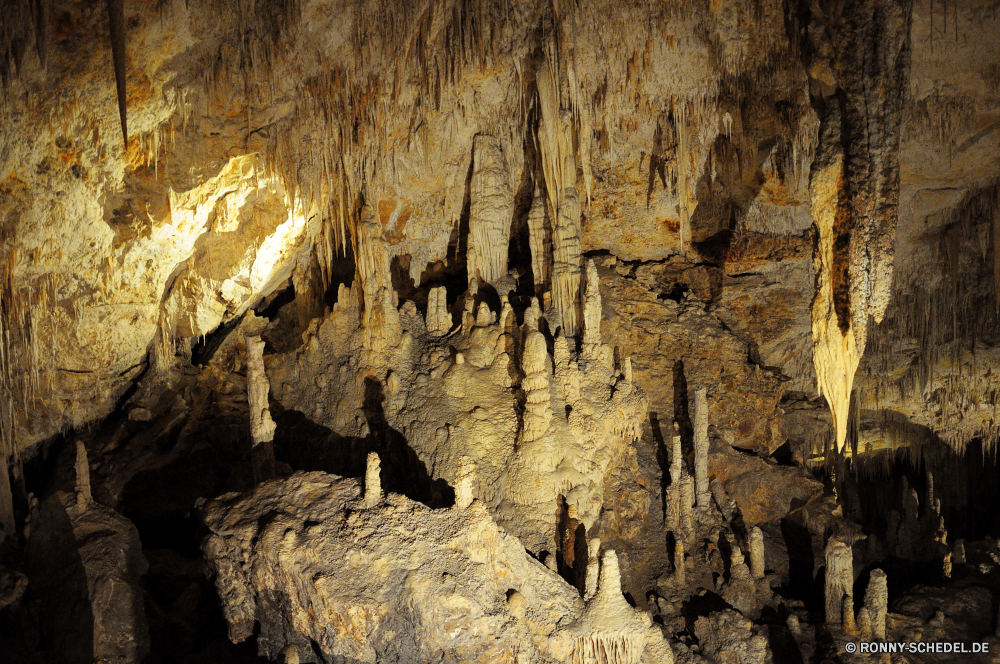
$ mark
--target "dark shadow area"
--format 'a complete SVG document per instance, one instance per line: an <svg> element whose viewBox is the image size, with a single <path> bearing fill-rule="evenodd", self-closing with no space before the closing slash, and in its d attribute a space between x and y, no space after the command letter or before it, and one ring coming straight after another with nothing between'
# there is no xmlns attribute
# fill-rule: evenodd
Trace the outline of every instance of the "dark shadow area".
<svg viewBox="0 0 1000 664"><path fill-rule="evenodd" d="M40 517L30 540L27 552L29 585L25 599L27 604L35 604L39 638L38 650L44 652L48 664L91 664L94 658L94 618L91 608L86 571L80 557L71 519L62 503L55 498L42 502Z"/></svg>
<svg viewBox="0 0 1000 664"><path fill-rule="evenodd" d="M586 571L589 555L586 538L586 528L581 522L570 516L568 507L564 497L559 495L557 502L556 526L557 530L557 571L568 583L576 588L582 595L586 589Z"/></svg>
<svg viewBox="0 0 1000 664"><path fill-rule="evenodd" d="M367 418L370 434L365 438L345 437L311 421L300 412L282 409L279 404L272 404L271 411L277 426L274 442L275 456L278 461L286 463L294 470L321 471L344 477L364 477L368 454L375 451L380 457L382 487L385 492L399 493L435 508L454 505L454 491L444 480L431 478L424 464L408 444L403 435L389 426L383 411L384 398L379 381L369 377L366 382L365 414Z"/></svg>
<svg viewBox="0 0 1000 664"><path fill-rule="evenodd" d="M681 613L685 620L688 632L694 635L694 627L695 623L699 617L705 617L714 612L732 609L733 607L715 592L704 590L699 594L693 595L683 602Z"/></svg>
<svg viewBox="0 0 1000 664"><path fill-rule="evenodd" d="M787 616L783 617L768 606L769 613L762 614L761 621L767 625L768 646L771 650L773 664L804 664L802 655L792 634L784 622Z"/></svg>
<svg viewBox="0 0 1000 664"><path fill-rule="evenodd" d="M789 584L780 589L782 595L803 601L810 613L815 614L822 611L822 587L817 588L813 575L815 560L811 533L807 527L787 515L781 521L781 531L789 561Z"/></svg>

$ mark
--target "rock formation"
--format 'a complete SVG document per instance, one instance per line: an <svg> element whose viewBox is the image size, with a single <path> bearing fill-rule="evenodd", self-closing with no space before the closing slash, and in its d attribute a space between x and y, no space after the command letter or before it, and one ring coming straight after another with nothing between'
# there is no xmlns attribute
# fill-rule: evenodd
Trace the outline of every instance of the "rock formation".
<svg viewBox="0 0 1000 664"><path fill-rule="evenodd" d="M853 586L854 582L852 553L851 548L840 539L831 538L825 549L825 563L826 567L824 592L825 608L825 619L828 624L842 625L844 599L848 596L853 597Z"/></svg>
<svg viewBox="0 0 1000 664"><path fill-rule="evenodd" d="M720 3L265 0L109 0L103 4L2 0L0 27L0 660L16 662L240 662L259 654L277 662L739 662L849 660L847 642L989 642L995 651L997 543L1000 335L1000 46L995 3L888 0L736 0ZM869 591L854 601L854 571Z"/></svg>
<svg viewBox="0 0 1000 664"><path fill-rule="evenodd" d="M694 476L696 501L698 508L707 509L710 503L711 495L708 473L708 452L709 448L708 425L708 410L707 393L705 388L700 388L695 391L694 414L694 439L695 471Z"/></svg>

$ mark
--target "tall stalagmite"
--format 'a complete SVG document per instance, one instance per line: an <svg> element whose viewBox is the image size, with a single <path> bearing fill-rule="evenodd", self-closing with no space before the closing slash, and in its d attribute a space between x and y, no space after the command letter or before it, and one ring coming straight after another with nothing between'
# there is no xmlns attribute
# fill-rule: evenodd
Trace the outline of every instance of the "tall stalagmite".
<svg viewBox="0 0 1000 664"><path fill-rule="evenodd" d="M844 598L849 595L853 597L853 586L854 582L852 548L839 539L831 538L825 549L825 615L826 622L832 624L841 624L843 616L843 610Z"/></svg>
<svg viewBox="0 0 1000 664"><path fill-rule="evenodd" d="M708 437L709 414L706 388L702 387L695 390L694 411L694 438L695 466L694 472L696 500L697 506L702 509L710 508L711 490L708 473L709 435Z"/></svg>

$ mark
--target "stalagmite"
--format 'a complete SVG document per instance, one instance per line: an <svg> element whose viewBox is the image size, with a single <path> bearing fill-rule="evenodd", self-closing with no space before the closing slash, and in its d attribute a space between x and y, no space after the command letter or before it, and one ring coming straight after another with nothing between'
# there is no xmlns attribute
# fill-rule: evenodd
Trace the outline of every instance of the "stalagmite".
<svg viewBox="0 0 1000 664"><path fill-rule="evenodd" d="M685 583L685 554L683 542L681 538L677 537L675 532L674 557L674 577L677 583L681 585Z"/></svg>
<svg viewBox="0 0 1000 664"><path fill-rule="evenodd" d="M870 623L872 637L879 639L886 639L886 618L888 606L888 589L886 573L880 569L874 569L871 573L865 596L865 610Z"/></svg>
<svg viewBox="0 0 1000 664"><path fill-rule="evenodd" d="M600 330L602 314L598 272L594 260L588 260L586 266L586 279L583 309L583 338L581 348L581 355L584 361L593 361L599 357L601 346L601 334Z"/></svg>
<svg viewBox="0 0 1000 664"><path fill-rule="evenodd" d="M284 664L300 664L300 658L297 647L293 645L289 645L283 650Z"/></svg>
<svg viewBox="0 0 1000 664"><path fill-rule="evenodd" d="M247 378L248 400L250 408L250 425L252 441L252 458L255 482L265 481L274 477L274 464L273 439L276 426L270 415L268 398L270 387L264 368L263 354L265 343L259 336L247 336L245 340L247 359Z"/></svg>
<svg viewBox="0 0 1000 664"><path fill-rule="evenodd" d="M849 635L852 635L856 633L855 615L854 610L853 596L849 594L844 596L842 610L842 627L845 633Z"/></svg>
<svg viewBox="0 0 1000 664"><path fill-rule="evenodd" d="M521 384L526 398L523 429L520 443L529 443L539 439L545 434L552 416L547 365L548 358L545 339L541 332L533 331L527 335L522 362L522 369L525 376Z"/></svg>
<svg viewBox="0 0 1000 664"><path fill-rule="evenodd" d="M676 422L674 425L674 434L672 437L672 450L670 470L671 484L679 484L683 475L684 466L683 463L682 438L678 431Z"/></svg>
<svg viewBox="0 0 1000 664"><path fill-rule="evenodd" d="M862 607L859 611L857 616L856 629L858 636L863 640L870 640L872 637L872 628L870 614L867 607Z"/></svg>
<svg viewBox="0 0 1000 664"><path fill-rule="evenodd" d="M708 425L708 412L707 391L704 387L695 390L694 413L695 490L697 506L701 509L709 509L711 500L711 489L708 474L708 456L709 448Z"/></svg>
<svg viewBox="0 0 1000 664"><path fill-rule="evenodd" d="M389 247L384 236L383 230L370 204L362 208L357 233L357 243L356 268L362 288L364 309L362 314L363 340L365 349L377 355L396 347L402 335L400 320L395 301L396 295L391 282L390 255Z"/></svg>
<svg viewBox="0 0 1000 664"><path fill-rule="evenodd" d="M433 337L438 337L443 336L450 331L452 322L451 315L448 310L447 301L447 290L445 286L431 288L428 294L428 300L426 318L426 327L429 335Z"/></svg>
<svg viewBox="0 0 1000 664"><path fill-rule="evenodd" d="M547 219L545 201L540 192L539 187L536 186L528 218L529 237L535 293L547 292L551 287L552 231Z"/></svg>
<svg viewBox="0 0 1000 664"><path fill-rule="evenodd" d="M749 537L750 543L751 570L753 578L758 579L764 578L765 574L765 563L763 533L759 527L755 526L751 529Z"/></svg>
<svg viewBox="0 0 1000 664"><path fill-rule="evenodd" d="M960 538L955 540L953 551L953 564L966 564L965 548L964 543L964 539Z"/></svg>
<svg viewBox="0 0 1000 664"><path fill-rule="evenodd" d="M682 479L680 484L681 504L680 515L681 527L686 537L690 537L694 531L693 509L695 500L695 484L693 478L686 474Z"/></svg>
<svg viewBox="0 0 1000 664"><path fill-rule="evenodd" d="M826 570L825 575L825 618L827 623L838 624L842 621L844 596L853 595L853 560L851 547L839 539L831 539L826 546L825 553Z"/></svg>
<svg viewBox="0 0 1000 664"><path fill-rule="evenodd" d="M459 470L455 485L455 507L462 509L468 508L475 500L473 493L473 486L475 479L475 463L469 456L463 456L460 461Z"/></svg>
<svg viewBox="0 0 1000 664"><path fill-rule="evenodd" d="M572 653L571 664L590 664L600 662L608 664L638 664L645 652L656 659L646 660L660 664L672 664L673 657L659 630L651 630L652 623L648 615L631 607L622 594L620 569L615 551L608 550L602 556L597 593L587 602L584 615L569 628L569 634L573 635Z"/></svg>
<svg viewBox="0 0 1000 664"><path fill-rule="evenodd" d="M730 573L732 578L744 580L751 578L751 573L745 562L745 557L742 552L741 548L737 545L733 544L731 549L730 566Z"/></svg>
<svg viewBox="0 0 1000 664"><path fill-rule="evenodd" d="M370 452L367 457L366 469L364 487L364 504L368 507L372 507L377 505L383 501L383 494L380 475L381 469L379 455L375 452Z"/></svg>
<svg viewBox="0 0 1000 664"><path fill-rule="evenodd" d="M580 203L575 187L568 187L563 193L554 231L553 254L552 294L555 308L559 315L564 334L570 338L579 332L581 271L581 258Z"/></svg>
<svg viewBox="0 0 1000 664"><path fill-rule="evenodd" d="M90 469L86 447L83 442L78 440L76 442L75 479L75 487L77 500L76 505L77 509L82 512L87 509L92 501L92 497L90 477Z"/></svg>
<svg viewBox="0 0 1000 664"><path fill-rule="evenodd" d="M473 141L473 171L470 189L471 204L469 220L468 261L469 279L479 278L488 283L495 284L507 274L507 259L510 229L514 208L514 198L510 186L508 170L499 139L479 133Z"/></svg>
<svg viewBox="0 0 1000 664"><path fill-rule="evenodd" d="M585 590L584 599L588 601L592 598L597 591L600 566L600 562L599 558L601 542L599 538L593 538L588 541L588 560L585 579Z"/></svg>
<svg viewBox="0 0 1000 664"><path fill-rule="evenodd" d="M943 561L943 576L946 578L951 578L953 568L952 557L953 557L952 552L948 551L945 555Z"/></svg>

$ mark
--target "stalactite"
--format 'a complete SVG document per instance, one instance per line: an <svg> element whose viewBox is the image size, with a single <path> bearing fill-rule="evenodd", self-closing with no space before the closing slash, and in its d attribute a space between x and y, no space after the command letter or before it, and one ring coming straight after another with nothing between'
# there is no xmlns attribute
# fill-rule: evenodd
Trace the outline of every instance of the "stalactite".
<svg viewBox="0 0 1000 664"><path fill-rule="evenodd" d="M126 71L127 67L126 54L126 33L124 5L124 0L106 0L109 21L111 48L112 52L120 121L124 143L126 147L128 143L126 85Z"/></svg>
<svg viewBox="0 0 1000 664"><path fill-rule="evenodd" d="M685 553L683 540L675 535L674 552L674 580L677 585L683 587L686 575L685 570L686 566L685 561Z"/></svg>
<svg viewBox="0 0 1000 664"><path fill-rule="evenodd" d="M494 137L481 134L474 139L473 170L470 191L471 207L469 221L469 236L467 262L470 279L478 277L485 282L496 285L507 273L507 259L510 229L514 210L514 198L510 185L508 168L499 140Z"/></svg>
<svg viewBox="0 0 1000 664"><path fill-rule="evenodd" d="M881 322L890 301L899 192L899 148L901 121L909 71L911 2L896 3L883 0L857 0L836 12L847 19L835 22L822 10L809 15L810 26L800 26L804 41L815 41L802 50L823 53L811 71L830 71L840 94L831 91L829 78L817 81L813 104L820 118L820 139L810 189L813 219L818 235L814 256L817 289L812 307L814 358L819 387L829 402L834 419L838 449L845 444L853 378L865 349L869 321Z"/></svg>
<svg viewBox="0 0 1000 664"><path fill-rule="evenodd" d="M552 243L552 229L546 211L546 205L538 187L536 186L530 210L528 216L529 238L535 294L539 294L550 291L551 283Z"/></svg>

